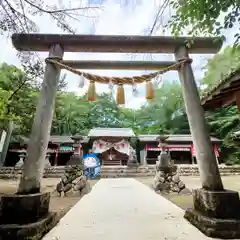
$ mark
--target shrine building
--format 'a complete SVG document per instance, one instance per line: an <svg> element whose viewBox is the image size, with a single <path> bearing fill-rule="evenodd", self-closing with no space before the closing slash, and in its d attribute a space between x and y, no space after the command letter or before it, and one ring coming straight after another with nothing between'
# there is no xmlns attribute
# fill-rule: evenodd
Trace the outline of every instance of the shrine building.
<svg viewBox="0 0 240 240"><path fill-rule="evenodd" d="M96 154L100 159L101 165L109 166L128 165L129 158L135 158L139 165L152 165L156 163L158 156L162 150L158 147L159 143L156 137L160 136L156 134L140 135L136 136L131 128L95 128L90 130L88 136L59 136L53 135L51 136L48 144L47 157L51 166L63 166L67 164L74 151L74 144L81 144L81 154L84 155L90 152L90 151ZM170 135L166 141L171 157L175 164L196 164L196 155L191 135L176 135ZM3 166L15 166L21 157L24 161L28 140L27 138L22 138L22 140L18 142L11 142L5 162ZM221 162L219 151L219 146L222 141L214 137L211 137L212 144L217 161Z"/></svg>

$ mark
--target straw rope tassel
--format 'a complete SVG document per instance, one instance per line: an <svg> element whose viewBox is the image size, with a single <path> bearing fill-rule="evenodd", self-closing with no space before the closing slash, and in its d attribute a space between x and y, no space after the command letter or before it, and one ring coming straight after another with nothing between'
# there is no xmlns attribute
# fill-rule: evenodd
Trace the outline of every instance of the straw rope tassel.
<svg viewBox="0 0 240 240"><path fill-rule="evenodd" d="M96 101L96 93L95 82L94 81L90 81L88 91L88 101Z"/></svg>
<svg viewBox="0 0 240 240"><path fill-rule="evenodd" d="M118 105L122 105L125 104L125 94L123 85L118 85L117 89L116 102Z"/></svg>
<svg viewBox="0 0 240 240"><path fill-rule="evenodd" d="M147 81L146 84L146 99L149 100L153 99L154 97L154 92L153 85L151 81Z"/></svg>

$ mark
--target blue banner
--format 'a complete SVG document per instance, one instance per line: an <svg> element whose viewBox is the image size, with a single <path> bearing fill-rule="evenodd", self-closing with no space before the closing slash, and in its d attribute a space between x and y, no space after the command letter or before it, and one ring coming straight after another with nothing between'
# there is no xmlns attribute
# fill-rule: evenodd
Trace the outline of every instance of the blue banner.
<svg viewBox="0 0 240 240"><path fill-rule="evenodd" d="M88 177L93 179L97 177L100 173L100 159L94 154L88 154L84 156L83 157L83 161L85 169L85 175Z"/></svg>

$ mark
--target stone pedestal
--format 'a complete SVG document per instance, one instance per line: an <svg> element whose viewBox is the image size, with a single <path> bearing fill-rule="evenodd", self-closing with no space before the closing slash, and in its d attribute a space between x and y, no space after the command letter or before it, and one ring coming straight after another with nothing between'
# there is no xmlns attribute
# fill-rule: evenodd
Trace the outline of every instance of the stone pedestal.
<svg viewBox="0 0 240 240"><path fill-rule="evenodd" d="M203 189L197 189L193 191L193 198L194 204L193 209L186 210L184 217L202 232L209 237L215 238L228 239L233 239L240 238L240 201L239 197L238 192L228 190L220 191L211 191Z"/></svg>
<svg viewBox="0 0 240 240"><path fill-rule="evenodd" d="M184 189L186 188L184 183L180 180L179 174L177 172L177 166L173 165L174 166L161 166L161 163L158 161L156 164L156 173L154 178L153 187L155 191L160 191L166 193L170 193L172 192L179 193Z"/></svg>
<svg viewBox="0 0 240 240"><path fill-rule="evenodd" d="M50 213L49 211L50 193L37 193L39 194L19 195L5 195L0 197L0 239L8 240L12 239L21 240L29 239L40 240L46 232L48 232L57 222L56 213Z"/></svg>

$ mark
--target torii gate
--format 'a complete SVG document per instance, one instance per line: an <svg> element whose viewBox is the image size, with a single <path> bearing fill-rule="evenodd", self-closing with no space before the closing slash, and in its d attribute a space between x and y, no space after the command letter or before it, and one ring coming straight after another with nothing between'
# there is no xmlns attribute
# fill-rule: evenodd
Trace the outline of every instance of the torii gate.
<svg viewBox="0 0 240 240"><path fill-rule="evenodd" d="M20 51L49 51L49 59L59 60L63 63L74 68L89 69L147 69L158 69L172 65L177 62L189 58L189 53L196 54L218 53L223 43L215 38L184 38L136 36L109 36L87 35L35 34L13 34L12 41L15 48ZM240 200L236 195L224 190L218 167L212 147L208 129L201 104L199 94L190 62L185 62L178 70L179 77L181 82L184 100L190 128L197 157L201 182L203 189L194 191L194 204L195 210L186 212L186 218L208 235L213 236L211 228L218 228L212 223L209 231L209 225L204 222L204 218L208 217L232 218L237 209L234 209L236 201L232 201L233 198ZM40 189L40 183L43 171L45 158L51 127L58 82L61 69L57 65L47 62L45 72L42 88L38 102L35 118L33 124L25 162L23 176L20 183L20 192L25 193L38 192ZM142 53L171 53L175 54L176 62L155 62L93 61L70 61L62 60L64 52L101 52ZM219 206L223 208L231 208L226 216L220 209ZM220 204L216 205L210 198L220 200L224 200ZM192 41L191 47L186 47L186 41ZM227 206L223 205L227 200L232 203ZM201 212L200 217L196 210ZM28 179L23 177L28 175Z"/></svg>

